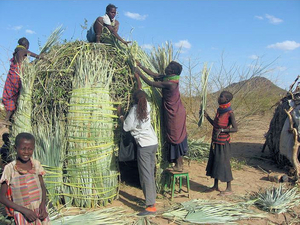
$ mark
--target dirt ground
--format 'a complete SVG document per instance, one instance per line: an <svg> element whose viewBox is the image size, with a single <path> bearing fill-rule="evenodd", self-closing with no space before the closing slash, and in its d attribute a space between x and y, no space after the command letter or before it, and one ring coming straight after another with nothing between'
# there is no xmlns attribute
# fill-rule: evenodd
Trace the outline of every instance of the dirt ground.
<svg viewBox="0 0 300 225"><path fill-rule="evenodd" d="M175 197L173 201L170 200L170 195L167 193L163 195L158 194L157 201L157 207L158 211L156 215L148 218L153 224L163 225L172 224L177 224L164 218L160 215L170 208L172 204L188 201L192 199L223 200L223 201L234 202L241 197L248 195L253 192L257 192L262 188L267 188L273 185L278 186L279 184L269 181L267 177L267 173L262 170L280 173L287 173L287 169L278 168L276 164L271 160L268 148L263 154L261 150L264 143L264 135L268 129L271 116L262 118L258 116L254 116L248 124L239 125L239 129L238 133L232 135L232 157L239 161L242 169L233 169L233 173L234 179L232 183L233 195L227 196L219 196L217 191L208 193L204 191L213 185L213 180L205 175L206 162L201 162L193 161L189 163L185 162L185 170L189 172L190 184L190 199L185 196ZM132 173L130 182L122 181L118 200L113 201L108 207L120 206L125 209L127 213L134 214L143 210L143 203L144 197L142 191L135 182L137 181L138 174ZM261 219L237 221L238 224L248 225L262 225L297 224L291 222L293 218L288 214L282 214L276 215L268 213L268 217ZM226 188L226 183L220 183L220 189L223 190ZM295 209L296 213L300 215L300 209ZM259 213L263 212L256 209ZM286 185L292 185L290 182Z"/></svg>
<svg viewBox="0 0 300 225"><path fill-rule="evenodd" d="M252 192L257 192L262 188L266 188L277 184L268 180L268 175L264 170L280 173L287 173L287 169L278 168L277 166L270 158L269 150L267 149L262 154L262 147L264 143L264 134L267 132L271 118L262 118L256 116L252 118L250 123L244 125L240 125L238 133L232 135L232 156L239 161L244 162L241 169L233 169L233 173L234 179L232 183L234 194L230 196L218 196L219 192L204 193L205 190L213 185L213 180L205 175L206 162L199 163L193 160L189 165L185 164L185 170L189 172L191 191L191 195L190 199L205 199L222 200L230 202L235 201L238 197L242 197L248 195ZM113 206L122 206L132 213L141 211L144 208L140 204L144 198L141 188L122 183L121 187L119 200L114 201ZM170 195L158 195L157 204L158 212L155 217L150 217L149 220L159 225L174 224L174 222L169 221L161 217L159 213L166 211L174 203L187 201L189 200L186 196L175 197L172 203L170 200ZM255 224L259 225L284 224L290 224L292 219L290 215L282 214L277 215L269 214L267 218L263 219L237 221L238 224ZM226 183L221 183L219 188L223 191L226 187ZM292 185L290 182L286 185Z"/></svg>

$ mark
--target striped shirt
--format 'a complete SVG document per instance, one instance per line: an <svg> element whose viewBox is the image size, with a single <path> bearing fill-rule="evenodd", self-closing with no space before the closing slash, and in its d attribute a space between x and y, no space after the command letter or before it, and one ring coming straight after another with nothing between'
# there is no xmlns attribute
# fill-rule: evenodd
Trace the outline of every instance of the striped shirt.
<svg viewBox="0 0 300 225"><path fill-rule="evenodd" d="M39 179L39 176L45 174L45 172L39 161L35 160L31 158L32 168L31 170L27 171L22 170L16 166L16 161L11 162L4 167L4 170L0 181L2 185L5 181L11 190L12 201L17 204L27 208L35 212L39 215L39 208L42 198L42 190ZM16 225L46 225L50 224L48 217L42 221L38 219L31 223L27 221L23 214L17 211L14 211L14 217Z"/></svg>
<svg viewBox="0 0 300 225"><path fill-rule="evenodd" d="M221 114L217 112L217 113L214 119L213 124L212 142L218 144L225 145L226 142L230 142L230 135L229 133L221 132L218 137L217 135L217 131L220 129L228 129L231 124L230 117L230 113L234 112L232 110Z"/></svg>

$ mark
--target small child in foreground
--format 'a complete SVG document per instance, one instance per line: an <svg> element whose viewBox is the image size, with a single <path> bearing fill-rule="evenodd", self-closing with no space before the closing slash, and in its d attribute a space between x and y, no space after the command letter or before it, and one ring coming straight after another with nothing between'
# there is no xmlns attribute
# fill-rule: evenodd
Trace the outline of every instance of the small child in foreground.
<svg viewBox="0 0 300 225"><path fill-rule="evenodd" d="M3 122L2 121L2 125L10 126L11 124L10 119L16 109L17 99L18 99L21 87L21 80L19 75L21 66L22 63L27 56L31 56L36 58L39 59L43 58L43 57L34 53L29 51L29 42L25 37L18 39L18 44L19 44L15 49L13 54L13 58L9 61L11 62L9 71L6 79L5 84L3 91L3 95L2 102L4 104L6 111L6 116Z"/></svg>
<svg viewBox="0 0 300 225"><path fill-rule="evenodd" d="M207 119L213 126L212 141L210 151L209 158L206 169L206 175L214 179L214 183L213 187L209 188L206 192L216 191L220 191L220 196L221 195L228 195L232 194L231 181L233 180L230 162L231 149L230 146L230 133L236 132L238 130L234 115L232 110L230 101L232 100L233 96L230 92L226 91L222 91L218 99L219 106L216 115L213 121L206 112L204 114ZM218 182L219 180L223 182L227 182L227 187L225 191L221 191L219 189Z"/></svg>
<svg viewBox="0 0 300 225"><path fill-rule="evenodd" d="M17 153L16 160L13 161L5 166L1 179L0 202L5 205L5 206L14 210L13 214L16 225L45 225L50 224L47 211L46 210L46 190L42 176L46 173L45 172L39 161L33 159L32 157L35 146L35 139L33 135L29 133L19 133L15 140L15 146ZM9 189L11 189L11 199L7 194Z"/></svg>

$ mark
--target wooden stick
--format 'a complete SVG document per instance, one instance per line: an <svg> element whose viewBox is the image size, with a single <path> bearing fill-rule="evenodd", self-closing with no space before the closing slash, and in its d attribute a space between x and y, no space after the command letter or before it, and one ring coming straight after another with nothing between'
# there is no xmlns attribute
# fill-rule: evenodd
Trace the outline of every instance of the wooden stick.
<svg viewBox="0 0 300 225"><path fill-rule="evenodd" d="M294 143L292 155L292 163L294 167L296 170L296 177L297 181L299 179L300 169L300 164L298 160L298 150L300 146L300 142L298 140L298 133L297 129L293 127L293 121L291 113L294 108L292 107L290 107L289 110L284 109L288 116L290 124L290 130L292 130L294 137Z"/></svg>

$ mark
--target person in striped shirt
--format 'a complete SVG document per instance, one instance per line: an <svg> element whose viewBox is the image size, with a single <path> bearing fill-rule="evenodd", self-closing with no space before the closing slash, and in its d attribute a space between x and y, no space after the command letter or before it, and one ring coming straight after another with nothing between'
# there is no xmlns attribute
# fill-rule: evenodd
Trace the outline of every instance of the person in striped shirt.
<svg viewBox="0 0 300 225"><path fill-rule="evenodd" d="M40 162L32 158L35 147L35 139L33 135L29 133L19 133L16 137L15 142L15 146L17 153L16 160L13 161L5 166L2 176L0 180L1 184L0 195L0 202L6 206L13 215L16 225L46 225L50 224L48 214L46 210L46 188L42 176L46 173Z"/></svg>
<svg viewBox="0 0 300 225"><path fill-rule="evenodd" d="M11 126L11 124L10 120L17 107L17 102L22 84L21 83L21 79L19 75L20 73L22 63L27 56L31 56L38 59L43 59L43 56L35 54L35 53L29 51L29 42L25 37L18 39L18 44L14 51L12 59L10 61L10 67L5 83L3 91L2 100L2 102L6 110L6 115L4 121L1 122L2 127L5 126Z"/></svg>
<svg viewBox="0 0 300 225"><path fill-rule="evenodd" d="M213 187L209 188L207 192L215 191L219 191L221 195L228 195L232 194L231 182L233 179L230 162L231 153L230 142L230 133L234 133L238 130L233 111L231 107L231 101L233 97L232 93L223 90L218 98L219 108L213 121L206 111L205 111L204 115L213 127L211 147L210 149L209 158L206 169L206 175L214 179L214 183ZM220 192L218 184L219 180L223 182L227 182L227 187L225 191L221 191Z"/></svg>

